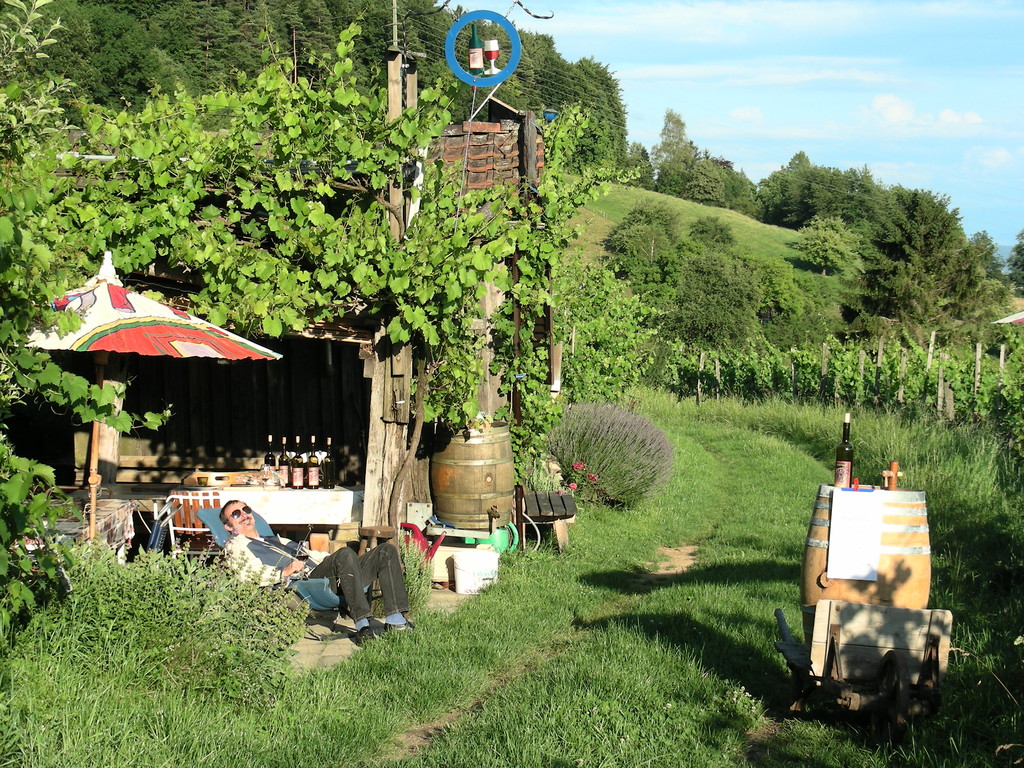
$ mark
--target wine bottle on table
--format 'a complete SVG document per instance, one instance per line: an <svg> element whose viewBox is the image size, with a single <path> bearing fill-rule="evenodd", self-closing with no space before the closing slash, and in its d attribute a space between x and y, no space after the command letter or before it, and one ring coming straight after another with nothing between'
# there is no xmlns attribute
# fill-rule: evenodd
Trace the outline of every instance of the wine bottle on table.
<svg viewBox="0 0 1024 768"><path fill-rule="evenodd" d="M468 72L472 75L484 75L484 60L483 43L477 32L475 23L471 25L471 34L469 43L468 58L469 67Z"/></svg>
<svg viewBox="0 0 1024 768"><path fill-rule="evenodd" d="M287 440L285 436L281 437L281 449L280 453L277 457L277 463L276 465L280 481L281 487L288 487L290 483L290 466L287 451Z"/></svg>
<svg viewBox="0 0 1024 768"><path fill-rule="evenodd" d="M836 447L835 455L834 486L842 488L847 488L851 486L852 477L853 447L850 441L850 413L846 413L843 425L841 442Z"/></svg>
<svg viewBox="0 0 1024 768"><path fill-rule="evenodd" d="M336 486L337 480L336 467L333 452L332 443L332 439L329 435L326 439L326 450L321 463L321 487L327 489L332 489Z"/></svg>
<svg viewBox="0 0 1024 768"><path fill-rule="evenodd" d="M268 473L276 468L276 461L273 450L273 438L272 434L267 436L268 445L267 450L264 456L263 461L262 469L264 473Z"/></svg>
<svg viewBox="0 0 1024 768"><path fill-rule="evenodd" d="M299 451L299 435L295 436L294 452L291 461L291 488L300 489L304 488L305 482L305 466L303 454Z"/></svg>
<svg viewBox="0 0 1024 768"><path fill-rule="evenodd" d="M316 436L312 435L305 465L306 477L306 487L313 489L318 489L321 485L321 469L320 458L316 449Z"/></svg>

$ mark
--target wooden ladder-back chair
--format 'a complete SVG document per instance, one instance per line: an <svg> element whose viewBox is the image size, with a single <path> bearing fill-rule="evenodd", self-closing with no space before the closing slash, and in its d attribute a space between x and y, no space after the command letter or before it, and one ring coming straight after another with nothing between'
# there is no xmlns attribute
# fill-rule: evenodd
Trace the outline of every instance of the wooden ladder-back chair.
<svg viewBox="0 0 1024 768"><path fill-rule="evenodd" d="M204 554L215 548L215 538L210 530L196 514L198 510L209 507L218 508L222 507L221 492L218 488L207 490L184 490L171 492L166 501L174 506L174 512L167 520L172 555L182 554L195 555Z"/></svg>

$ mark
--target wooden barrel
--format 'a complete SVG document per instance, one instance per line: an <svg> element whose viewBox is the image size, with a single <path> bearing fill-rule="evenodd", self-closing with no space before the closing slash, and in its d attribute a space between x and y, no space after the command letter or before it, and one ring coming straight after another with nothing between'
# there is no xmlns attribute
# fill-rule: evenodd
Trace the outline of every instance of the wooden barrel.
<svg viewBox="0 0 1024 768"><path fill-rule="evenodd" d="M513 457L508 426L503 422L496 422L490 427L482 430L468 429L453 435L444 435L431 458L430 475L435 514L439 520L469 530L493 530L511 521L514 499L515 478Z"/></svg>
<svg viewBox="0 0 1024 768"><path fill-rule="evenodd" d="M877 581L829 578L827 571L833 486L820 485L805 543L801 579L801 599L805 637L809 638L813 628L814 607L820 599L833 599L877 605L919 609L928 607L931 571L929 532L924 491L877 489L882 507L881 533Z"/></svg>

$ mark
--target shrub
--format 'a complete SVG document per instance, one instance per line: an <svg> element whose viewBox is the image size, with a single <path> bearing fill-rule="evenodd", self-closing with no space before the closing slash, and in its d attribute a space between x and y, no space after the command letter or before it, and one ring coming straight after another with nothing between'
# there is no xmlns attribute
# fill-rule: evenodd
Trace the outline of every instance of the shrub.
<svg viewBox="0 0 1024 768"><path fill-rule="evenodd" d="M564 479L582 498L634 506L663 488L671 477L673 451L663 432L647 419L618 406L610 404L573 404L549 437L549 449L561 466Z"/></svg>
<svg viewBox="0 0 1024 768"><path fill-rule="evenodd" d="M402 541L399 548L404 572L404 581L409 601L410 611L414 616L427 606L432 588L433 563L427 560L424 552L414 541L408 539Z"/></svg>
<svg viewBox="0 0 1024 768"><path fill-rule="evenodd" d="M208 565L186 558L170 558L158 553L144 553L132 563L120 565L111 551L101 547L83 546L70 573L73 590L68 597L36 615L19 640L18 654L31 655L36 647L51 655L80 660L81 664L140 669L140 684L201 689L217 695L252 700L262 692L268 694L287 668L291 645L303 634L305 611L291 610L286 592L239 582L234 574L218 564Z"/></svg>

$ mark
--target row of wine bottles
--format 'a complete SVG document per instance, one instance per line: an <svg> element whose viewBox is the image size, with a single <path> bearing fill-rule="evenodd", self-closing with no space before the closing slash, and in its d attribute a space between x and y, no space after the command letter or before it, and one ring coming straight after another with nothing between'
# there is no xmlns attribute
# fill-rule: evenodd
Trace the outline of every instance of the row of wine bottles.
<svg viewBox="0 0 1024 768"><path fill-rule="evenodd" d="M337 483L337 472L331 437L326 438L326 450L317 450L315 434L310 437L308 450L302 450L299 435L295 436L293 448L289 450L286 437L282 437L280 451L275 451L273 436L267 435L268 445L263 461L263 471L268 472L276 472L281 486L298 489L306 488L313 489L333 489Z"/></svg>

